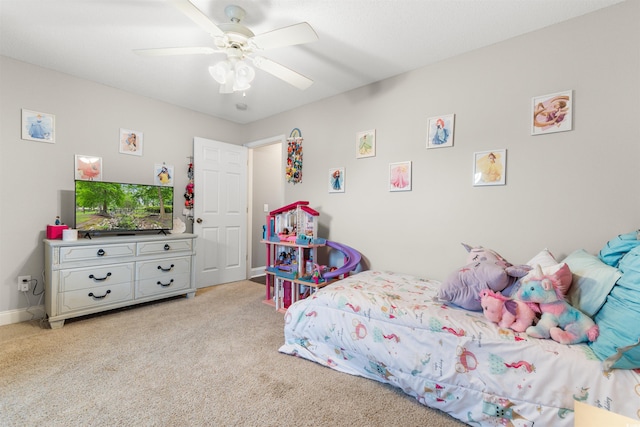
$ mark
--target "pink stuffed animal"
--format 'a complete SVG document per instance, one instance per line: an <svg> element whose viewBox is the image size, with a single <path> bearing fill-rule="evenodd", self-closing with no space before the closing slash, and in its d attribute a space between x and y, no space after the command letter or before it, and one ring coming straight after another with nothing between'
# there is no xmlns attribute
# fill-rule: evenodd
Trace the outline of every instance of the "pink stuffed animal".
<svg viewBox="0 0 640 427"><path fill-rule="evenodd" d="M483 312L486 318L504 328L508 328L518 332L524 332L527 328L533 324L536 314L539 310L535 304L529 304L508 298L499 293L489 289L485 289L480 292L480 299Z"/></svg>

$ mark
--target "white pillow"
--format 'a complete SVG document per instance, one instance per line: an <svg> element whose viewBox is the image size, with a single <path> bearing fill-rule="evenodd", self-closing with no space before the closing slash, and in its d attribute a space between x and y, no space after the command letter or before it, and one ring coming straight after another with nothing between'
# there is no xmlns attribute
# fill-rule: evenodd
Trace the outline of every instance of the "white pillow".
<svg viewBox="0 0 640 427"><path fill-rule="evenodd" d="M533 268L521 281L529 280L531 278L537 276L536 268L537 264L541 266L543 274L556 277L560 282L559 289L563 295L567 295L572 283L572 274L568 265L564 262L560 263L556 260L552 253L546 248L545 248L530 260L526 263Z"/></svg>
<svg viewBox="0 0 640 427"><path fill-rule="evenodd" d="M551 252L546 248L545 248L536 255L530 260L526 263L535 269L536 265L540 265L543 269L543 272L545 267L550 267L558 264L558 262Z"/></svg>

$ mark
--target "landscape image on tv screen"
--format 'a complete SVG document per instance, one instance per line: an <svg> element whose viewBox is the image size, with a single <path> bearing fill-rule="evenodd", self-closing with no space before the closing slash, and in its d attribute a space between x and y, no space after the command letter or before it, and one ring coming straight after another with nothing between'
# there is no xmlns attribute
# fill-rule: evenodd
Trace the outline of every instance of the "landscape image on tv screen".
<svg viewBox="0 0 640 427"><path fill-rule="evenodd" d="M173 226L173 187L149 185L76 180L75 185L75 228L81 231L92 232L116 232L162 230L171 230Z"/></svg>

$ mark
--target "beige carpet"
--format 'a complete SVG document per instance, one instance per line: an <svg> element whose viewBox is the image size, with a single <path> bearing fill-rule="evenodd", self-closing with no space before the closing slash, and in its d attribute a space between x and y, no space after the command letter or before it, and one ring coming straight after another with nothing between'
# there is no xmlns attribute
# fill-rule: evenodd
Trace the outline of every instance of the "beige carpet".
<svg viewBox="0 0 640 427"><path fill-rule="evenodd" d="M397 389L366 379L336 372L312 362L279 353L278 349L283 341L283 315L261 302L264 297L264 286L250 281L241 281L200 290L194 299L178 298L69 321L60 330L44 329L35 321L0 327L0 426L326 426L464 426L444 413L423 406Z"/></svg>

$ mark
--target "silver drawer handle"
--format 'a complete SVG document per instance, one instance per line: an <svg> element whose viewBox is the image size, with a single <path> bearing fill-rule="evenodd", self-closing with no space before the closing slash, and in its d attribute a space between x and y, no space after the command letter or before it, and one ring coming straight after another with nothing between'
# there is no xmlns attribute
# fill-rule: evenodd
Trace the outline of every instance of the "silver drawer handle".
<svg viewBox="0 0 640 427"><path fill-rule="evenodd" d="M93 274L89 275L89 278L99 282L99 281L103 281L110 277L112 273L110 272L108 272L105 277L99 278L95 277Z"/></svg>
<svg viewBox="0 0 640 427"><path fill-rule="evenodd" d="M105 294L101 296L97 296L92 293L92 292L88 294L88 296L93 298L94 300L98 300L103 299L109 294L111 293L111 290L107 290Z"/></svg>
<svg viewBox="0 0 640 427"><path fill-rule="evenodd" d="M171 264L169 268L164 268L160 265L156 268L164 272L168 272L172 270L174 266L174 264Z"/></svg>
<svg viewBox="0 0 640 427"><path fill-rule="evenodd" d="M164 284L159 281L158 280L157 285L159 285L163 287L167 287L171 285L172 284L174 280L172 278L169 283L165 284Z"/></svg>

